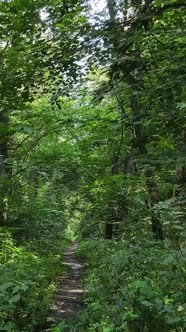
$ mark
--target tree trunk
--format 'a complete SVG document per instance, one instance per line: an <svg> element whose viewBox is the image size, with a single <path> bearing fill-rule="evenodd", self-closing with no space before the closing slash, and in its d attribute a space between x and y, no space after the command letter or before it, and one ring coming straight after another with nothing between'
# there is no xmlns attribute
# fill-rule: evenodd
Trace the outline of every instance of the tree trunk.
<svg viewBox="0 0 186 332"><path fill-rule="evenodd" d="M112 239L113 235L113 224L115 216L114 215L114 210L113 203L111 203L108 205L108 209L109 213L108 219L105 225L105 239ZM114 0L107 0L107 6L109 14L109 21L111 29L113 29L115 25L116 9L116 4ZM118 170L118 156L114 156L112 163L111 170L111 174L117 174ZM112 34L111 32L112 38L112 43L115 48L116 46L116 40L114 37L114 30Z"/></svg>
<svg viewBox="0 0 186 332"><path fill-rule="evenodd" d="M116 12L116 4L114 0L107 0L107 5L109 13L110 18L110 22L111 24L115 24Z"/></svg>
<svg viewBox="0 0 186 332"><path fill-rule="evenodd" d="M148 153L146 146L147 140L147 139L146 135L144 135L140 121L141 121L140 106L139 107L138 95L136 94L132 96L131 101L131 106L133 114L134 124L133 122L134 137L134 141L133 145L141 155L147 155ZM159 200L157 192L157 186L153 178L153 172L151 169L147 170L146 169L145 175L147 178L147 189L149 193L149 197L151 209L153 209L154 204L158 204ZM151 218L152 232L155 240L163 240L163 231L160 216L158 213L151 211Z"/></svg>
<svg viewBox="0 0 186 332"><path fill-rule="evenodd" d="M105 228L105 239L110 239L108 240L112 239L113 233L113 224L111 223L106 223Z"/></svg>
<svg viewBox="0 0 186 332"><path fill-rule="evenodd" d="M1 129L0 140L0 180L1 184L0 203L0 225L6 225L7 221L7 212L8 200L7 195L8 185L7 183L10 171L8 163L8 120L6 112L1 111L0 114L0 125Z"/></svg>
<svg viewBox="0 0 186 332"><path fill-rule="evenodd" d="M161 221L159 213L153 211L153 206L159 202L159 199L157 191L157 186L153 178L153 171L151 170L147 170L149 171L146 171L145 175L147 178L147 189L149 193L150 202L151 212L151 217L152 229L153 235L155 240L163 240L164 238L163 234L163 230Z"/></svg>

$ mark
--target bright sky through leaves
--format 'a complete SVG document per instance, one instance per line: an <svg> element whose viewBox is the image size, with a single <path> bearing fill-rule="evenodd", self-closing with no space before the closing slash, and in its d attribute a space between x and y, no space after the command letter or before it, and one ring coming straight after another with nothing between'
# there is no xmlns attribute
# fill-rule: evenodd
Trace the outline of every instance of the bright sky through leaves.
<svg viewBox="0 0 186 332"><path fill-rule="evenodd" d="M94 11L98 12L102 11L105 7L106 5L105 0L99 0L97 1L90 1L93 9Z"/></svg>

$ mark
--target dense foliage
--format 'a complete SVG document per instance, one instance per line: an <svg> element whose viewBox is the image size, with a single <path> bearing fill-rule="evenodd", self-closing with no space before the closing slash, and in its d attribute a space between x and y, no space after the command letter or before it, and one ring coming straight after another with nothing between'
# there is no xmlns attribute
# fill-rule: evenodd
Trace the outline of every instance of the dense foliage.
<svg viewBox="0 0 186 332"><path fill-rule="evenodd" d="M184 331L186 324L186 296L184 288L186 276L185 263L185 181L186 175L185 154L186 132L184 120L185 111L186 43L185 35L186 19L185 2L180 0L150 1L106 0L102 11L92 1L74 0L64 1L54 0L46 1L2 0L0 4L0 70L1 74L0 129L0 276L1 280L0 293L1 309L0 318L0 330L11 332L39 330L45 324L55 288L56 275L64 273L61 257L67 239L77 237L81 242L80 255L84 257L87 269L85 301L86 306L77 325L69 328L73 331L111 332ZM62 322L54 331L62 331L64 326Z"/></svg>
<svg viewBox="0 0 186 332"><path fill-rule="evenodd" d="M77 331L102 331L106 332L113 331L163 331L184 331L185 323L185 278L183 268L185 264L185 251L174 250L166 243L163 248L161 243L145 240L142 243L137 241L134 243L124 242L111 242L100 240L92 240L82 245L80 253L86 259L87 263L88 275L85 281L85 285L88 291L85 297L85 302L88 308L83 313Z"/></svg>

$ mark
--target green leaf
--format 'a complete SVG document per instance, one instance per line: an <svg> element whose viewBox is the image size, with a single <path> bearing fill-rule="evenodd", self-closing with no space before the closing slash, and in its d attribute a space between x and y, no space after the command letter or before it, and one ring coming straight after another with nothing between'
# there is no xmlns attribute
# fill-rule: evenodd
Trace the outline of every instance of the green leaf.
<svg viewBox="0 0 186 332"><path fill-rule="evenodd" d="M14 283L10 282L8 282L0 286L0 291L2 291L2 292L8 288L14 286Z"/></svg>
<svg viewBox="0 0 186 332"><path fill-rule="evenodd" d="M147 307L151 307L152 305L152 303L146 300L142 301L140 301L141 304Z"/></svg>
<svg viewBox="0 0 186 332"><path fill-rule="evenodd" d="M179 225L173 225L172 228L178 230L184 230L184 227L183 227Z"/></svg>
<svg viewBox="0 0 186 332"><path fill-rule="evenodd" d="M15 295L9 299L9 302L14 303L16 303L20 300L21 296L19 293Z"/></svg>
<svg viewBox="0 0 186 332"><path fill-rule="evenodd" d="M112 332L113 330L112 326L111 328L109 327L105 327L104 329L103 327L103 332Z"/></svg>

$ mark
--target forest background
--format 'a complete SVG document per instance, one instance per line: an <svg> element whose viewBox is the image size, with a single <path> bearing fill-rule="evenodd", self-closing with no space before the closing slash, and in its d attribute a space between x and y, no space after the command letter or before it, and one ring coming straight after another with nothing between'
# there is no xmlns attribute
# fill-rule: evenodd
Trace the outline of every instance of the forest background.
<svg viewBox="0 0 186 332"><path fill-rule="evenodd" d="M0 330L11 332L26 331L38 331L45 323L55 289L56 276L65 271L60 258L69 238L77 238L83 242L79 253L84 257L87 267L86 287L88 291L85 295L86 308L81 316L79 324L74 331L113 331L146 332L184 331L186 324L185 271L185 179L186 175L185 156L186 131L184 120L186 105L185 95L186 65L186 14L185 1L177 0L109 0L95 3L87 0L35 0L2 0L0 4L0 164L0 215L1 233L0 274L1 278L0 295L2 310L0 314Z"/></svg>

